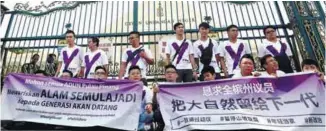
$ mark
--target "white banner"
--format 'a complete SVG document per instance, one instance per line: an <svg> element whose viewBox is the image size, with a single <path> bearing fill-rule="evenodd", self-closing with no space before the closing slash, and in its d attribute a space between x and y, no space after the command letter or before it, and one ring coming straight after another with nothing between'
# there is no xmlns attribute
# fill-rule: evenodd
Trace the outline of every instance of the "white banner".
<svg viewBox="0 0 326 131"><path fill-rule="evenodd" d="M197 83L177 84L159 84L160 91L158 100L159 100L161 111L167 130L186 131L194 129L207 130L226 130L249 129L259 129L270 130L291 131L295 130L300 131L325 131L325 89L316 74L298 74L275 78L249 78L221 80Z"/></svg>
<svg viewBox="0 0 326 131"><path fill-rule="evenodd" d="M93 126L101 126L126 130L137 130L141 104L142 83L122 80L117 81L113 80L109 80L105 81L99 80L73 79L65 80L58 78L54 78L38 76L34 76L21 74L11 74L6 78L2 96L2 120L26 121L33 122L52 124L68 126L86 127Z"/></svg>

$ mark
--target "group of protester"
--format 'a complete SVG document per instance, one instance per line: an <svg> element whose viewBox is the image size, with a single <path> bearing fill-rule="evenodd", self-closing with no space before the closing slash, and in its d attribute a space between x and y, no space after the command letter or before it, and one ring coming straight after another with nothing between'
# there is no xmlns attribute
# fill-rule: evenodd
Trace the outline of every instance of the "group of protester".
<svg viewBox="0 0 326 131"><path fill-rule="evenodd" d="M256 77L264 76L265 77L278 77L290 73L294 73L291 64L292 51L288 43L277 38L276 32L276 28L272 26L267 26L263 29L266 39L258 47L258 55L261 65L266 70L262 72L255 71L255 62L251 52L250 45L243 40L238 39L238 28L235 24L227 27L228 40L219 43L215 40L208 37L210 31L210 27L208 23L203 22L199 26L200 39L194 42L185 38L183 23L176 23L173 28L176 34L174 39L167 40L166 51L166 63L164 75L167 82L176 82L209 81L218 79L231 78ZM69 29L65 34L68 45L61 50L58 60L59 64L54 64L55 54L50 54L47 60L45 71L40 70L36 64L39 58L37 54L32 57L31 63L24 64L22 68L22 73L59 77L67 79L75 77L78 78L84 78L107 79L109 74L108 61L107 57L104 51L98 49L99 43L99 38L93 37L88 39L89 52L84 53L80 46L75 45L75 33ZM159 110L159 105L156 96L159 91L158 87L149 87L146 80L147 66L155 63L151 50L140 44L140 32L132 31L129 35L129 39L131 47L122 52L122 59L118 79L126 79L145 82L143 88L145 96L142 103L142 111L140 116L138 130L151 130L154 128L161 131L164 127L164 123ZM317 73L324 82L324 78L316 61L309 59L302 60L301 66L304 72L312 71ZM153 122L157 123L154 127Z"/></svg>

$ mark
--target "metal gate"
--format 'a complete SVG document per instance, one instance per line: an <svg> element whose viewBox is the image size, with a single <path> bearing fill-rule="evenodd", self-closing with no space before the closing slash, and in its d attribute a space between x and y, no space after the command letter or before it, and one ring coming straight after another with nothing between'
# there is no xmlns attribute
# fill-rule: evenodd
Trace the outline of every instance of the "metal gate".
<svg viewBox="0 0 326 131"><path fill-rule="evenodd" d="M59 1L61 2L53 2L48 5L42 2L39 6L33 7L29 7L28 3L17 3L15 7L15 11L6 12L3 18L2 27L7 26L5 37L1 39L2 77L11 72L19 72L22 65L29 62L33 54L38 53L40 57L39 65L44 69L47 55L51 53L58 55L58 47L60 42L64 42L64 32L68 29L74 30L77 36L76 41L77 45L84 47L84 51L87 51L87 38L93 36L99 37L101 42L111 48L107 51L110 55L110 76L117 76L119 70L121 58L121 52L129 46L128 39L128 33L132 31L137 31L141 32L141 42L151 50L155 56L155 64L148 67L148 77L157 80L159 75L163 74L163 68L159 61L164 58L161 53L160 43L173 36L173 24L177 22L184 22L186 38L196 41L199 37L198 28L199 23L206 21L212 26L210 36L219 41L227 40L226 27L229 25L234 24L239 26L239 38L247 41L250 45L251 49L256 61L256 67L260 67L257 57L257 45L261 43L264 38L263 27L267 25L272 25L277 27L277 33L280 38L285 40L290 44L294 57L292 66L297 70L300 70L299 61L303 58L297 46L297 40L292 30L289 29L292 21L290 20L285 12L289 12L286 2L229 2L183 1L178 2L166 1L162 2L158 1L142 2L135 1L131 2L122 1L80 2L70 1L72 2ZM315 3L320 5L320 1Z"/></svg>

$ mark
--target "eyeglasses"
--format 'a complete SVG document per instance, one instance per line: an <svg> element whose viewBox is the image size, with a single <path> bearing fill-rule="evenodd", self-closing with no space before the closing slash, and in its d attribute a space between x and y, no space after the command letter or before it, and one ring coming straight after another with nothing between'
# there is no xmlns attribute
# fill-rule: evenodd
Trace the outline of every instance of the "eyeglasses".
<svg viewBox="0 0 326 131"><path fill-rule="evenodd" d="M73 38L73 36L66 36L66 38Z"/></svg>

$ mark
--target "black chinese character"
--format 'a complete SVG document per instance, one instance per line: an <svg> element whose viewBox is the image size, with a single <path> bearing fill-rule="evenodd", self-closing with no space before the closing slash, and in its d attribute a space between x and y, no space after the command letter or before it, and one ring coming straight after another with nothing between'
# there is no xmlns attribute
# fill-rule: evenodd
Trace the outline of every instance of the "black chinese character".
<svg viewBox="0 0 326 131"><path fill-rule="evenodd" d="M254 120L250 117L247 117L248 121L252 121Z"/></svg>
<svg viewBox="0 0 326 131"><path fill-rule="evenodd" d="M205 122L205 117L201 117L200 120L200 122Z"/></svg>
<svg viewBox="0 0 326 131"><path fill-rule="evenodd" d="M230 117L231 121L235 121L236 117L235 119L235 116L232 116Z"/></svg>
<svg viewBox="0 0 326 131"><path fill-rule="evenodd" d="M277 110L280 110L278 106L279 105L277 104L282 105L284 104L278 101L275 101L282 98L278 97L269 97L271 98L266 98L266 100L272 100L274 105Z"/></svg>
<svg viewBox="0 0 326 131"><path fill-rule="evenodd" d="M202 103L195 103L194 99L192 102L188 102L186 103L191 104L191 107L188 109L189 111L192 110L193 107L195 106L200 109L203 109L197 105L200 105Z"/></svg>
<svg viewBox="0 0 326 131"><path fill-rule="evenodd" d="M276 124L276 120L275 119L271 119L272 123Z"/></svg>
<svg viewBox="0 0 326 131"><path fill-rule="evenodd" d="M285 124L289 124L289 120L287 119L283 119L283 123Z"/></svg>
<svg viewBox="0 0 326 131"><path fill-rule="evenodd" d="M205 118L207 122L211 122L211 117L207 117Z"/></svg>
<svg viewBox="0 0 326 131"><path fill-rule="evenodd" d="M265 100L264 100L260 97L259 96L257 101L255 101L253 97L252 102L257 108L254 109L256 110L269 110L268 106L267 105Z"/></svg>
<svg viewBox="0 0 326 131"><path fill-rule="evenodd" d="M246 116L242 116L242 117L244 121L248 121Z"/></svg>
<svg viewBox="0 0 326 131"><path fill-rule="evenodd" d="M177 122L178 126L181 124L181 121L178 120Z"/></svg>
<svg viewBox="0 0 326 131"><path fill-rule="evenodd" d="M241 121L243 119L239 116L238 116L235 118L239 121Z"/></svg>
<svg viewBox="0 0 326 131"><path fill-rule="evenodd" d="M195 122L199 122L199 117L195 117L194 120L195 118Z"/></svg>
<svg viewBox="0 0 326 131"><path fill-rule="evenodd" d="M192 117L190 117L189 120L189 122L194 122L194 118Z"/></svg>
<svg viewBox="0 0 326 131"><path fill-rule="evenodd" d="M186 123L188 123L188 118L186 116L184 119L185 124Z"/></svg>
<svg viewBox="0 0 326 131"><path fill-rule="evenodd" d="M220 121L224 121L224 116L221 116L220 119Z"/></svg>
<svg viewBox="0 0 326 131"><path fill-rule="evenodd" d="M253 117L253 121L255 122L259 122L257 117Z"/></svg>
<svg viewBox="0 0 326 131"><path fill-rule="evenodd" d="M277 119L277 123L279 124L283 124L282 119Z"/></svg>
<svg viewBox="0 0 326 131"><path fill-rule="evenodd" d="M225 121L230 121L230 120L229 116L225 116Z"/></svg>
<svg viewBox="0 0 326 131"><path fill-rule="evenodd" d="M235 103L234 99L230 98L229 100L225 99L221 99L220 103L222 106L223 110L227 109L228 110L234 110L238 108L234 105Z"/></svg>
<svg viewBox="0 0 326 131"><path fill-rule="evenodd" d="M314 99L311 99L317 97L312 93L305 93L306 96L305 99L302 93L300 99L303 103L304 102L305 105L308 109L309 107L309 106L306 101L308 98L312 104L313 102L313 104L315 107L319 107L319 103L312 100Z"/></svg>
<svg viewBox="0 0 326 131"><path fill-rule="evenodd" d="M271 120L269 119L267 119L268 123L271 123Z"/></svg>
<svg viewBox="0 0 326 131"><path fill-rule="evenodd" d="M248 98L244 99L238 98L240 99L236 99L237 104L238 104L241 109L249 109L253 110L253 108L251 104L249 99Z"/></svg>
<svg viewBox="0 0 326 131"><path fill-rule="evenodd" d="M211 100L207 100L205 101L204 102L205 108L208 109L218 109L217 101L215 100L209 101Z"/></svg>
<svg viewBox="0 0 326 131"><path fill-rule="evenodd" d="M186 109L187 108L183 105L185 104L184 101L180 100L174 100L173 98L172 103L173 107L173 111L174 113L177 107L177 111L185 111Z"/></svg>
<svg viewBox="0 0 326 131"><path fill-rule="evenodd" d="M296 123L295 122L293 118L291 118L290 120L289 118L289 122L292 124Z"/></svg>

